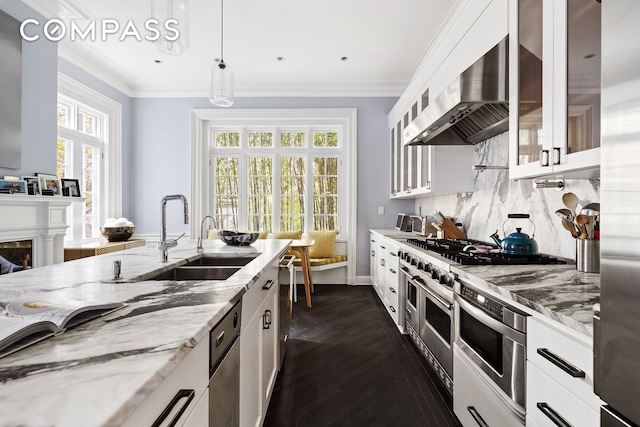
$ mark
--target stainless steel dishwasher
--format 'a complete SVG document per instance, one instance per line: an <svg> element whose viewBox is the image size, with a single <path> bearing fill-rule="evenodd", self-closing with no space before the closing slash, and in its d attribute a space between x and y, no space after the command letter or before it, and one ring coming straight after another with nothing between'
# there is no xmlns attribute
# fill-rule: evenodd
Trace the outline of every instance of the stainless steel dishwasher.
<svg viewBox="0 0 640 427"><path fill-rule="evenodd" d="M240 342L239 338L241 321L241 300L232 309L210 332L210 348L209 371L210 375L209 390L209 427L233 427L239 425L240 353Z"/></svg>

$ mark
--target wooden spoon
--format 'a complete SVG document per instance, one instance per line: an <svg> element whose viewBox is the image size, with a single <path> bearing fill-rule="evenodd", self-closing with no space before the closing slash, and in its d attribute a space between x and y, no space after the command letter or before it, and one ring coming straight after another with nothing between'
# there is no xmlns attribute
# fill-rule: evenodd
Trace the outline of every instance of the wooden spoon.
<svg viewBox="0 0 640 427"><path fill-rule="evenodd" d="M577 238L578 236L574 223L568 220L563 218L562 223L563 227L571 233L572 237Z"/></svg>
<svg viewBox="0 0 640 427"><path fill-rule="evenodd" d="M576 209L578 205L578 200L577 196L573 193L572 192L568 192L564 194L563 193L562 200L563 202L567 208L571 210L574 214L575 216Z"/></svg>
<svg viewBox="0 0 640 427"><path fill-rule="evenodd" d="M582 230L582 234L579 238L584 239L591 236L590 224L592 220L593 217L592 217L585 215L580 214L576 216L576 223L580 225Z"/></svg>

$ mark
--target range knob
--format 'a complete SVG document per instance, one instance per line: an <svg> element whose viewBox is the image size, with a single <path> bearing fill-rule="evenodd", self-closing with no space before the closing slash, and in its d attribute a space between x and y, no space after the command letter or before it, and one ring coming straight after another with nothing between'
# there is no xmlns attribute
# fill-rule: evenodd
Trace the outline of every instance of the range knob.
<svg viewBox="0 0 640 427"><path fill-rule="evenodd" d="M414 267L417 263L417 259L415 257L411 257L411 265L414 265Z"/></svg>
<svg viewBox="0 0 640 427"><path fill-rule="evenodd" d="M432 279L437 280L439 280L440 275L438 270L434 269L432 269L431 275Z"/></svg>
<svg viewBox="0 0 640 427"><path fill-rule="evenodd" d="M425 265L424 271L429 272L431 272L433 268L432 264L430 263L429 263Z"/></svg>
<svg viewBox="0 0 640 427"><path fill-rule="evenodd" d="M423 270L424 268L424 263L421 261L419 261L417 265L417 267L419 270Z"/></svg>
<svg viewBox="0 0 640 427"><path fill-rule="evenodd" d="M452 281L451 277L445 274L442 274L439 279L439 283L444 285L449 286L451 285Z"/></svg>

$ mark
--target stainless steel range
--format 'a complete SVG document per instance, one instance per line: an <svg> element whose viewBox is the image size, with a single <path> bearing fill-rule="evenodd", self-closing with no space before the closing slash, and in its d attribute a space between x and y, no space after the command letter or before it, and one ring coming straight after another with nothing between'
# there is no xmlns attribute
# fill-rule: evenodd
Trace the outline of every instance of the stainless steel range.
<svg viewBox="0 0 640 427"><path fill-rule="evenodd" d="M454 313L464 299L461 290L469 290L469 286L458 286L458 294L454 297L454 285L457 279L450 269L451 265L482 265L565 264L563 260L542 254L526 256L516 256L499 253L496 245L473 240L431 239L416 239L408 239L406 243L417 248L413 250L402 250L399 255L405 293L405 327L406 331L438 375L442 383L451 395L453 387L453 343L456 336L461 337ZM517 405L522 405L521 396L519 392L507 397ZM471 329L462 330L462 336L472 343ZM513 384L516 380L511 378L496 385L503 390L509 386L501 387L503 382ZM478 252L473 249L481 246L485 248L490 247L490 252ZM470 352L478 352L479 346L472 347L468 346ZM524 378L523 373L517 370L514 376ZM457 323L462 323L459 314Z"/></svg>
<svg viewBox="0 0 640 427"><path fill-rule="evenodd" d="M453 329L453 277L449 273L448 265L428 255L401 251L400 258L400 270L402 274L405 293L405 329L426 359L438 375L439 379L452 396L453 387L453 355L452 351Z"/></svg>

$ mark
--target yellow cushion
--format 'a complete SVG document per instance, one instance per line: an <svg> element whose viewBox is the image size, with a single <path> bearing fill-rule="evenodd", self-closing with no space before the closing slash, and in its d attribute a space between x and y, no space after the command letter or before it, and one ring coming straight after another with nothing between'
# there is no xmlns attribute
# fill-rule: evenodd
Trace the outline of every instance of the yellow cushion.
<svg viewBox="0 0 640 427"><path fill-rule="evenodd" d="M273 234L273 238L276 239L298 240L302 238L302 229L297 231L275 232ZM292 255L299 259L301 254L297 251L289 248L286 255Z"/></svg>
<svg viewBox="0 0 640 427"><path fill-rule="evenodd" d="M314 245L309 248L309 254L310 258L332 258L335 254L335 243L337 234L337 230L330 230L326 231L308 231L308 237L315 242Z"/></svg>
<svg viewBox="0 0 640 427"><path fill-rule="evenodd" d="M299 231L286 231L274 232L273 234L273 238L276 239L287 239L298 240L302 238L302 234L303 234L301 230L297 230Z"/></svg>

